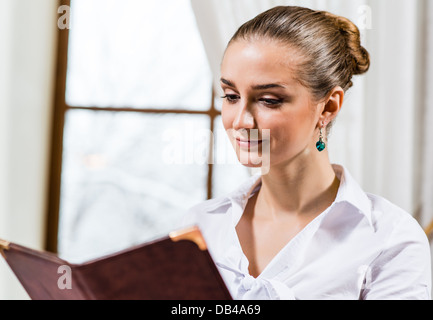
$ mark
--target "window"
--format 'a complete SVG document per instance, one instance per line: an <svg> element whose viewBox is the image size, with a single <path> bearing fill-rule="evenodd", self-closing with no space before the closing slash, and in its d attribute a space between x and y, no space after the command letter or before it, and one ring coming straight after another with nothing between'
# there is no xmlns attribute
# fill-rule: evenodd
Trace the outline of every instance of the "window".
<svg viewBox="0 0 433 320"><path fill-rule="evenodd" d="M61 3L70 5L71 19L70 30L59 30L58 67L49 204L47 249L56 252L69 261L82 261L128 247L165 234L175 227L180 217L188 208L201 201L229 192L251 173L238 163L221 124L219 103L212 93L212 77L189 0L129 0L125 1L107 0L72 0Z"/></svg>

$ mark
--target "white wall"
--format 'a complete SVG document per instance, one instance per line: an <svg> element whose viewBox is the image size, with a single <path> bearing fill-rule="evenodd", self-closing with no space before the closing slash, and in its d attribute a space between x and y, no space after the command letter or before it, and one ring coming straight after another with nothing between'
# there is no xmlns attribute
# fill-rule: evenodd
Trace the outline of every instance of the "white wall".
<svg viewBox="0 0 433 320"><path fill-rule="evenodd" d="M35 248L42 249L44 242L47 186L52 106L53 98L57 20L57 9L58 5L56 0L0 0L0 238L5 239ZM27 299L28 297L4 261L0 258L0 299Z"/></svg>

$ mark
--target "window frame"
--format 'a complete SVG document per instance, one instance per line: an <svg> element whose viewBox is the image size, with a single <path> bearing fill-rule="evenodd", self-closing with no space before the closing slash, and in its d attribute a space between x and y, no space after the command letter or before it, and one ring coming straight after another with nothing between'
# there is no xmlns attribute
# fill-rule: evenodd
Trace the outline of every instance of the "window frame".
<svg viewBox="0 0 433 320"><path fill-rule="evenodd" d="M114 108L110 107L80 106L71 106L66 103L66 86L68 59L69 37L69 29L57 29L57 37L58 41L57 46L56 61L55 84L54 105L52 119L50 161L48 197L47 202L47 211L46 230L45 249L50 252L57 253L58 249L58 236L60 212L62 163L63 159L63 143L66 111L73 110L102 111L109 112L127 112L153 114L174 114L207 115L209 118L209 129L213 132L216 118L221 115L221 112L215 108L215 93L212 87L208 89L213 91L209 110L203 111L199 111L167 108L163 109L135 108L131 108L127 106ZM211 135L209 143L209 147L207 187L207 199L212 199L213 173L213 140ZM58 0L58 6L66 5L72 9L70 0Z"/></svg>

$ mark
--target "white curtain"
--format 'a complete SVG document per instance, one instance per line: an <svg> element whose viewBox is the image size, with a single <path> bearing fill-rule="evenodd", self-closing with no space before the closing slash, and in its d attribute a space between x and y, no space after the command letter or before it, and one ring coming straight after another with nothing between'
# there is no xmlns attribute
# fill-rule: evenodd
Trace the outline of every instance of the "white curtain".
<svg viewBox="0 0 433 320"><path fill-rule="evenodd" d="M363 44L370 51L372 63L371 68L366 75L354 78L354 87L349 90L342 110L331 133L330 140L330 154L332 162L345 165L366 191L378 194L390 200L417 217L424 227L433 219L433 97L431 92L433 88L433 65L426 57L433 57L432 2L427 0L320 0L301 1L289 0L191 0L211 68L214 74L215 87L219 95L219 72L222 56L228 41L232 35L241 24L263 11L277 5L298 5L332 12L347 17L357 24L361 30ZM430 52L426 51L428 42Z"/></svg>
<svg viewBox="0 0 433 320"><path fill-rule="evenodd" d="M31 0L0 0L0 238L38 249L43 249L45 234L45 203L48 172L49 146L55 64L57 17L57 2L50 0L35 1ZM28 296L2 257L0 257L0 299L28 299Z"/></svg>
<svg viewBox="0 0 433 320"><path fill-rule="evenodd" d="M421 95L423 109L421 109L419 117L422 129L420 136L420 154L421 161L420 169L417 173L417 178L421 183L417 192L420 196L420 204L421 220L424 225L432 223L433 215L433 63L432 59L433 55L433 1L426 1L424 9L426 13L422 21L423 31L420 42L424 44L421 59L422 63L419 68L423 73L424 77L421 80L421 85L424 90Z"/></svg>

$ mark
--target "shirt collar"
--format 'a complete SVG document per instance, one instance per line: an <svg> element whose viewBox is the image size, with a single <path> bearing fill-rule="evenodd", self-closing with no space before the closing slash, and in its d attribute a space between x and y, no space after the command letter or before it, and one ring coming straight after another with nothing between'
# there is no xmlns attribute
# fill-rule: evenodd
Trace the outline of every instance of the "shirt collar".
<svg viewBox="0 0 433 320"><path fill-rule="evenodd" d="M340 165L333 164L332 166L335 173L337 177L340 181L340 185L334 203L339 203L344 202L348 203L358 210L359 213L363 214L369 223L370 226L373 227L372 218L372 205L370 200L367 195L362 189L356 181L351 175L347 169Z"/></svg>
<svg viewBox="0 0 433 320"><path fill-rule="evenodd" d="M373 227L372 221L371 202L369 198L356 181L351 175L347 169L340 165L333 164L332 167L337 177L340 181L340 185L333 205L337 203L349 203L353 208L357 209L359 213L364 215L367 220L369 225ZM244 210L248 199L261 187L261 176L259 172L246 180L238 189L224 197L213 206L212 206L211 211L215 211L231 202L232 205L240 205ZM234 221L240 219L240 217L234 217Z"/></svg>
<svg viewBox="0 0 433 320"><path fill-rule="evenodd" d="M207 213L212 213L219 212L221 208L222 208L230 204L234 205L239 204L245 207L247 200L252 194L258 190L259 185L261 185L261 176L259 173L250 177L244 182L235 190L223 196L213 199L207 200L210 201L206 209Z"/></svg>

